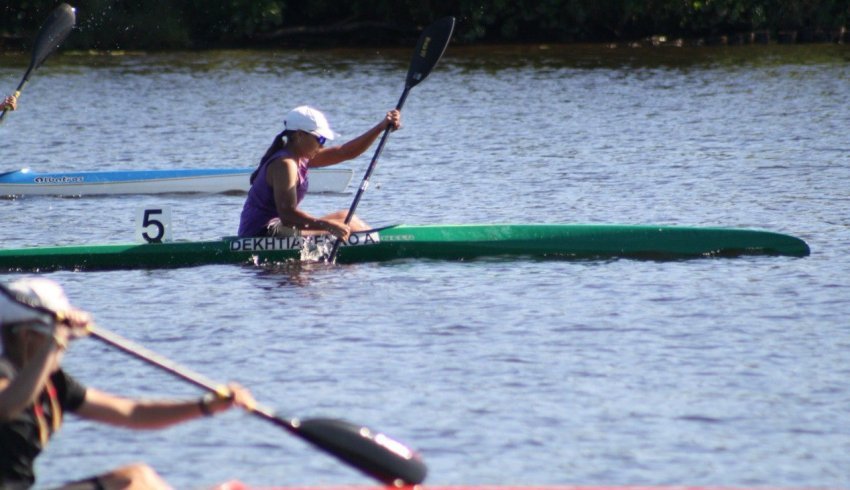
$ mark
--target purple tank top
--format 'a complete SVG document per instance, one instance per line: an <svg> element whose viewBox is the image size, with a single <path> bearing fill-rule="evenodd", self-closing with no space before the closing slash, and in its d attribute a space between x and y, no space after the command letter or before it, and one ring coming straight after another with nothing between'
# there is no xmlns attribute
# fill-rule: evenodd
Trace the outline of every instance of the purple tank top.
<svg viewBox="0 0 850 490"><path fill-rule="evenodd" d="M271 220L279 217L276 209L272 187L267 184L266 179L267 170L270 163L282 157L291 157L290 153L285 150L279 150L262 163L250 188L241 215L238 236L245 237L264 236L266 227ZM296 189L298 205L302 201L309 187L308 174L308 159L301 159L297 161L299 175Z"/></svg>

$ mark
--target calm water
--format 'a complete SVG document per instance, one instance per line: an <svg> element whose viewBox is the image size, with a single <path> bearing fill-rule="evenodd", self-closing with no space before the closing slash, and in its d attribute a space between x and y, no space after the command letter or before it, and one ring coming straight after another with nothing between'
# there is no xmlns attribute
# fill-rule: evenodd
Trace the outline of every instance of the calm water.
<svg viewBox="0 0 850 490"><path fill-rule="evenodd" d="M662 262L625 260L428 262L414 261L331 267L292 264L271 269L219 265L180 270L49 274L105 326L215 379L236 379L284 415L340 417L380 429L415 446L429 464L431 484L715 485L850 488L850 106L850 47L837 46L643 50L584 47L452 49L426 82L414 89L405 107L404 129L391 137L359 211L372 224L527 222L646 223L764 228L803 237L813 249L808 258L759 257ZM279 128L285 110L305 102L321 107L344 138L358 135L398 101L410 52L364 50L357 52L217 52L119 56L67 55L49 60L27 87L18 110L0 128L3 169L65 170L224 167L254 164ZM38 464L43 486L135 461L150 462L178 488L201 488L233 477L256 485L368 483L366 478L285 433L245 414L235 412L160 432L134 432L70 420ZM0 201L3 247L131 241L136 210L148 205L170 205L176 239L212 238L235 233L243 197L218 195L102 198L26 198ZM65 366L87 384L126 395L195 397L196 389L88 339L69 351ZM1 55L0 86L12 92L29 58ZM352 195L308 196L304 208L316 214L348 207ZM349 163L360 179L371 154Z"/></svg>

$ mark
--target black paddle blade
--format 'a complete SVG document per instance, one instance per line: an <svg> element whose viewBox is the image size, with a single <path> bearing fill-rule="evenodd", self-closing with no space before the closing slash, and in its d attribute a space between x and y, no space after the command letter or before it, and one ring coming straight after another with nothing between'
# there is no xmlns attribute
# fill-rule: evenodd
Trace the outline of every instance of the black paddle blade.
<svg viewBox="0 0 850 490"><path fill-rule="evenodd" d="M36 69L45 61L47 57L59 47L65 40L75 24L75 9L67 4L63 3L53 10L42 26L36 38L32 54L31 69Z"/></svg>
<svg viewBox="0 0 850 490"><path fill-rule="evenodd" d="M406 85L411 88L426 78L443 55L450 41L455 25L455 17L445 17L435 22L425 29L419 38L407 76Z"/></svg>
<svg viewBox="0 0 850 490"><path fill-rule="evenodd" d="M75 23L75 9L64 3L52 11L40 29L34 44L31 62L20 82L14 95L20 98L21 91L27 83L32 72L40 66L52 52L56 50L68 36ZM0 115L0 124L4 121L8 109L4 109Z"/></svg>
<svg viewBox="0 0 850 490"><path fill-rule="evenodd" d="M455 23L454 17L446 17L435 22L425 29L418 40L408 72L404 89L396 106L396 110L401 110L411 89L427 77L444 53L451 38ZM390 133L390 129L388 126L384 131L380 141L361 184L349 209L344 222L349 224L357 207ZM338 238L325 262L335 263L337 254L342 241Z"/></svg>
<svg viewBox="0 0 850 490"><path fill-rule="evenodd" d="M317 418L298 421L293 421L292 425L297 434L306 440L332 454L354 467L388 485L397 486L418 484L423 482L427 473L426 465L413 450L383 434L373 432L367 428L336 419Z"/></svg>

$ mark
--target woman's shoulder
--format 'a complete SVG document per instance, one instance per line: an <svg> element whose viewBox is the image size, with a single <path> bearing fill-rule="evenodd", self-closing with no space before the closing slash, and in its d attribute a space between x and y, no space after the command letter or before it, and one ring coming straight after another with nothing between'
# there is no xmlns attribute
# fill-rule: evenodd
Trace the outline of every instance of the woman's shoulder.
<svg viewBox="0 0 850 490"><path fill-rule="evenodd" d="M265 163L269 165L269 167L280 166L287 166L291 163L297 166L300 162L294 156L287 152L283 150L275 153L269 157Z"/></svg>
<svg viewBox="0 0 850 490"><path fill-rule="evenodd" d="M267 161L271 161L284 159L288 158L290 159L294 158L290 152L290 151L285 148L280 148L272 153L267 157Z"/></svg>
<svg viewBox="0 0 850 490"><path fill-rule="evenodd" d="M294 173L297 174L299 165L298 161L290 155L283 155L285 156L273 157L267 163L267 175L273 178L285 176L290 173Z"/></svg>
<svg viewBox="0 0 850 490"><path fill-rule="evenodd" d="M300 162L295 158L290 155L282 155L271 158L268 163L270 168L279 167L287 168L291 166L298 167Z"/></svg>

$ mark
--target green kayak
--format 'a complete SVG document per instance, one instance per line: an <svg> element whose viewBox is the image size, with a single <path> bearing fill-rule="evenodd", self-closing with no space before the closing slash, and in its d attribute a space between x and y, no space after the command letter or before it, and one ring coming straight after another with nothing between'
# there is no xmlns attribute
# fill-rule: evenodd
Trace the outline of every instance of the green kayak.
<svg viewBox="0 0 850 490"><path fill-rule="evenodd" d="M340 249L337 262L344 263L413 259L463 260L484 257L535 257L557 259L627 257L660 260L705 257L751 255L777 255L803 257L810 253L808 245L799 238L767 231L742 229L640 225L546 224L491 224L487 225L438 225L416 226L400 225L354 234ZM219 240L141 244L116 244L42 247L0 250L0 271L94 270L176 268L215 264L256 264L294 260L319 260L335 239L331 237L249 238L227 237Z"/></svg>

